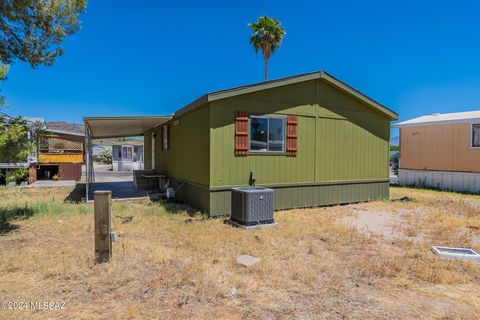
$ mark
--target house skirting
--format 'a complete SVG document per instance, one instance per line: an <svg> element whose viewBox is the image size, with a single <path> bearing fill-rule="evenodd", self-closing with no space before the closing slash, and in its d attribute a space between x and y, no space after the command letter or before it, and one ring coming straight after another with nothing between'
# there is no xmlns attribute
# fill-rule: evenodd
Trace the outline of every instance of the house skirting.
<svg viewBox="0 0 480 320"><path fill-rule="evenodd" d="M285 185L261 185L270 188L274 190L274 209L278 210L315 207L387 199L389 196L389 179L377 179L375 180L340 181L309 183ZM231 214L231 190L234 186L211 187L186 181L182 182L174 179L175 183L173 186L177 188L176 195L176 199L189 204L193 207L207 212L210 217L222 216Z"/></svg>
<svg viewBox="0 0 480 320"><path fill-rule="evenodd" d="M185 181L173 180L176 182L172 185L176 190L175 194L175 198L179 200L189 204L193 207L204 211L209 212L209 190L208 186L198 184L190 182Z"/></svg>
<svg viewBox="0 0 480 320"><path fill-rule="evenodd" d="M330 182L289 185L265 186L274 189L274 209L278 210L313 207L360 202L375 200L385 199L389 197L389 183L388 179L380 179L382 180L362 181L352 181ZM219 190L211 189L210 194L210 216L214 216L227 215L231 213L231 191L222 189Z"/></svg>
<svg viewBox="0 0 480 320"><path fill-rule="evenodd" d="M398 181L400 185L436 188L444 190L453 191L475 193L480 193L480 173L445 171L424 170L406 169L398 169Z"/></svg>
<svg viewBox="0 0 480 320"><path fill-rule="evenodd" d="M112 167L113 171L129 171L140 170L144 170L144 166L143 162L137 161L124 161L113 160L112 163Z"/></svg>

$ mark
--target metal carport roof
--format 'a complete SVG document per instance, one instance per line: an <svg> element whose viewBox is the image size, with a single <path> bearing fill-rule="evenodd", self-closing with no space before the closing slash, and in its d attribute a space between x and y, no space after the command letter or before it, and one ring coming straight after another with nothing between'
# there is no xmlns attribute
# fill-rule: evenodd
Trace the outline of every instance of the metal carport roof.
<svg viewBox="0 0 480 320"><path fill-rule="evenodd" d="M170 116L116 116L114 117L84 117L83 119L86 126L90 131L90 138L94 139L123 137L138 136L143 135L145 131L161 124L173 118Z"/></svg>
<svg viewBox="0 0 480 320"><path fill-rule="evenodd" d="M90 184L95 182L95 178L92 157L92 139L100 139L124 137L139 136L143 135L145 131L162 124L173 118L170 116L125 116L105 117L84 117L85 130L86 168L86 199L89 200L89 194Z"/></svg>

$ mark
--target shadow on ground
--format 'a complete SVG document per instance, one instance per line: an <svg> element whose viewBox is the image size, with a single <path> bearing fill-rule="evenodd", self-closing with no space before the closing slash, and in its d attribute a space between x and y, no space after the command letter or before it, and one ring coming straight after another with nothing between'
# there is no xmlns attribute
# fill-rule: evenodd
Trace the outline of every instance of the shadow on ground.
<svg viewBox="0 0 480 320"><path fill-rule="evenodd" d="M65 199L66 202L79 203L85 201L86 188L86 184L84 183L77 183L75 187L72 191Z"/></svg>
<svg viewBox="0 0 480 320"><path fill-rule="evenodd" d="M89 200L94 200L94 191L111 191L112 195L112 199L123 199L144 198L148 197L148 192L145 190L135 188L132 181L120 181L118 182L99 182L93 183L89 185L89 194L88 196Z"/></svg>
<svg viewBox="0 0 480 320"><path fill-rule="evenodd" d="M178 214L185 213L190 217L197 217L201 216L203 217L207 217L207 213L198 209L192 207L188 204L183 202L179 202L167 200L163 200L158 202L163 204L163 206L166 212L170 214Z"/></svg>
<svg viewBox="0 0 480 320"><path fill-rule="evenodd" d="M34 215L35 211L31 208L26 206L24 207L0 207L0 236L8 233L14 230L18 229L18 225L12 224L10 221L18 219L26 219Z"/></svg>

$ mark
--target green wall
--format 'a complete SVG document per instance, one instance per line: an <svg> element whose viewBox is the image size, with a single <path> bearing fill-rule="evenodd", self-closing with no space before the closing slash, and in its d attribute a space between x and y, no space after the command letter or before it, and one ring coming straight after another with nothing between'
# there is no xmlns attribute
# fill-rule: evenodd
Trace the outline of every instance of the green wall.
<svg viewBox="0 0 480 320"><path fill-rule="evenodd" d="M256 171L256 184L275 188L275 209L282 209L326 205L370 200L388 197L389 135L391 121L368 105L335 88L323 80L310 81L214 101L171 121L171 143L169 151L161 151L161 129L156 128L156 172L166 172L179 183L188 182L185 186L179 189L178 196L195 206L209 211L211 215L230 214L230 188L248 184L251 171ZM245 157L235 157L234 152L234 116L236 111L246 111L252 114L296 115L299 119L297 156L252 154ZM150 168L150 140L151 130L145 133L145 169Z"/></svg>
<svg viewBox="0 0 480 320"><path fill-rule="evenodd" d="M206 186L209 185L209 122L209 112L208 108L201 108L177 118L173 121L167 122L170 126L170 150L162 150L162 141L161 126L155 128L156 135L155 158L155 170L158 172L166 172L180 181L186 181ZM151 130L145 132L145 169L151 169Z"/></svg>
<svg viewBox="0 0 480 320"><path fill-rule="evenodd" d="M152 157L151 154L151 135L153 131L153 129L151 130L149 130L144 133L144 167L146 170L150 170L152 169L151 162Z"/></svg>
<svg viewBox="0 0 480 320"><path fill-rule="evenodd" d="M180 199L190 203L200 209L209 210L209 196L208 192L209 180L209 158L210 154L209 137L209 108L200 108L169 122L170 128L170 150L162 150L162 142L161 127L155 128L156 135L155 158L155 171L161 173L167 173L172 179L172 183L174 187L178 187L184 183L178 190L176 196ZM145 140L145 169L151 169L151 134L154 130L150 130L145 132L144 136Z"/></svg>
<svg viewBox="0 0 480 320"><path fill-rule="evenodd" d="M257 183L267 185L352 180L388 179L389 120L366 105L337 90L320 79L307 82L226 99L211 103L211 154L210 171L211 187L228 187L247 184L251 171L256 171ZM234 111L245 111L255 114L299 115L298 150L296 158L283 155L249 155L245 157L235 157L234 152Z"/></svg>

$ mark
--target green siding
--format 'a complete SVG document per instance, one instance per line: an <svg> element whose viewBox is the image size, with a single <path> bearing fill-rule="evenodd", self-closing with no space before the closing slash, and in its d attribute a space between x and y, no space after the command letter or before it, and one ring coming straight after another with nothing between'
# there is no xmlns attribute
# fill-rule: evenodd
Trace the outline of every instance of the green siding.
<svg viewBox="0 0 480 320"><path fill-rule="evenodd" d="M161 130L157 127L156 168L157 172L167 172L178 184L186 182L177 193L179 198L209 212L212 216L230 213L230 187L248 184L251 170L256 172L256 183L275 189L275 209L283 209L327 205L380 199L388 197L388 182L389 120L366 104L321 80L312 80L304 82L215 101L174 119L180 125L171 125L171 150L161 151ZM236 111L246 111L253 114L297 115L299 122L298 152L296 158L283 155L249 155L241 158L234 155L234 115ZM150 134L148 130L145 141L145 166L148 170L151 155Z"/></svg>
<svg viewBox="0 0 480 320"><path fill-rule="evenodd" d="M151 158L152 160L151 151L151 135L153 131L153 129L151 130L149 130L144 133L144 169L147 170L151 170L152 166L151 165Z"/></svg>
<svg viewBox="0 0 480 320"><path fill-rule="evenodd" d="M334 88L320 79L307 82L226 99L211 103L211 160L210 164L211 186L231 186L247 184L251 170L256 172L257 184L300 183L346 180L355 180L388 179L389 120L363 103ZM245 111L257 114L297 115L299 119L298 153L296 157L287 157L283 155L250 155L246 157L234 157L234 117L235 111Z"/></svg>
<svg viewBox="0 0 480 320"><path fill-rule="evenodd" d="M161 126L156 128L156 171L161 172L167 172L170 176L182 181L186 181L208 186L209 184L209 109L204 107L187 114L170 122L170 150L162 150ZM174 121L179 121L178 125L174 125Z"/></svg>
<svg viewBox="0 0 480 320"><path fill-rule="evenodd" d="M211 144L211 160L210 164L211 180L211 186L228 186L248 184L250 172L256 171L257 184L290 183L314 181L314 163L310 156L315 147L315 121L314 110L311 103L315 101L315 89L314 82L306 82L278 89L231 98L211 103L211 121L212 125ZM296 157L288 157L284 155L249 155L245 157L234 157L234 117L235 111L245 111L254 114L300 115L299 122L299 151Z"/></svg>
<svg viewBox="0 0 480 320"><path fill-rule="evenodd" d="M210 205L209 200L210 202L209 190L208 186L197 185L197 184L187 182L182 185L177 191L175 196L177 200L183 201L188 203L195 208L201 209L207 212L211 211L210 210Z"/></svg>
<svg viewBox="0 0 480 320"><path fill-rule="evenodd" d="M335 119L319 118L317 121L317 142L316 146L317 154L315 160L316 168L315 173L316 181L346 180L369 179L388 178L388 149L389 145L388 141L378 137L358 125L347 120L339 120Z"/></svg>
<svg viewBox="0 0 480 320"><path fill-rule="evenodd" d="M274 206L275 210L312 207L360 202L365 201L378 200L388 198L389 192L389 181L381 182L349 183L334 184L297 186L285 187L273 187L274 191ZM219 216L231 213L231 192L228 190L221 190L210 192L210 216Z"/></svg>
<svg viewBox="0 0 480 320"><path fill-rule="evenodd" d="M154 128L156 133L155 160L155 172L167 173L172 180L173 186L179 186L184 183L177 192L177 198L183 201L187 202L200 209L209 210L209 196L208 192L209 180L209 155L210 157L209 146L209 109L205 107L196 110L177 118L173 121L169 121L170 129L170 150L162 150L162 142L161 127ZM150 170L151 148L150 144L152 130L145 131L145 168Z"/></svg>

